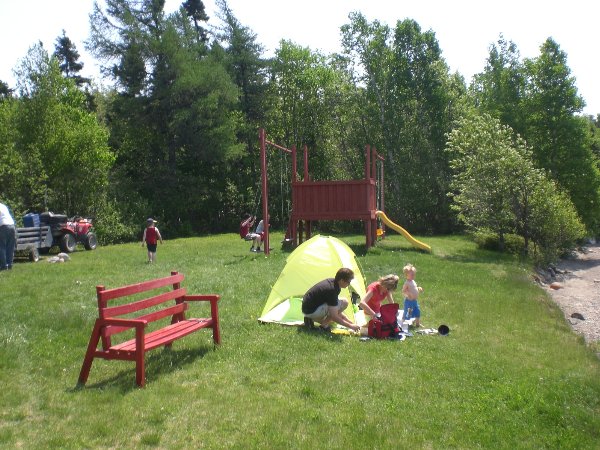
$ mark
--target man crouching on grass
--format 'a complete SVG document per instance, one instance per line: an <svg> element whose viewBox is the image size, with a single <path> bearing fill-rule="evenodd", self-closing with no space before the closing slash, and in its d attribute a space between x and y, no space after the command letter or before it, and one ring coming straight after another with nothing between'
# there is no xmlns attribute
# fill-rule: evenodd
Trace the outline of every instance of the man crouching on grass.
<svg viewBox="0 0 600 450"><path fill-rule="evenodd" d="M335 322L354 331L359 331L361 327L352 323L343 312L348 306L348 300L344 298L338 298L342 288L347 288L350 284L354 277L353 270L346 268L342 268L337 271L335 278L328 278L316 284L312 287L304 294L302 304L302 311L304 315L305 326L312 327L314 321L320 322L320 328L324 331L330 331L330 323Z"/></svg>

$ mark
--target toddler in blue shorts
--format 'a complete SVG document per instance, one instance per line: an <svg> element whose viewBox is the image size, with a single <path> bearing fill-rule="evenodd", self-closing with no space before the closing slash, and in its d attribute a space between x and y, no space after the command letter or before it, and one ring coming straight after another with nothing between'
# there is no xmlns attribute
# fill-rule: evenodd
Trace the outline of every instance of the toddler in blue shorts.
<svg viewBox="0 0 600 450"><path fill-rule="evenodd" d="M419 294L423 291L422 287L418 286L415 280L416 269L412 264L408 264L402 269L406 280L403 286L402 291L405 299L404 304L403 320L407 320L413 318L415 319L414 324L417 327L421 327L420 320L421 313L418 301Z"/></svg>

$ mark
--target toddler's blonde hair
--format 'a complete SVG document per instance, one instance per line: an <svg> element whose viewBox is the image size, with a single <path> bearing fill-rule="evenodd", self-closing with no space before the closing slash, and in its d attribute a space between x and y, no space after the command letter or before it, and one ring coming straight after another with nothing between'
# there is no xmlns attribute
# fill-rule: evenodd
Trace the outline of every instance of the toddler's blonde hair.
<svg viewBox="0 0 600 450"><path fill-rule="evenodd" d="M416 268L411 264L409 263L404 266L403 271L404 275L406 276L408 272L412 272L416 273Z"/></svg>

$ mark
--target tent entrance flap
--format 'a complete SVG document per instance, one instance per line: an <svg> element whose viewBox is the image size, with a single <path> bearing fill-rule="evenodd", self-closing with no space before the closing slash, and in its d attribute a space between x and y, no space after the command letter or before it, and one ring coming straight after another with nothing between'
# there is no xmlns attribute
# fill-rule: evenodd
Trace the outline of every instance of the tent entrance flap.
<svg viewBox="0 0 600 450"><path fill-rule="evenodd" d="M280 303L258 320L264 322L281 323L287 325L302 325L304 318L301 308L302 302L302 297L298 296L295 296Z"/></svg>

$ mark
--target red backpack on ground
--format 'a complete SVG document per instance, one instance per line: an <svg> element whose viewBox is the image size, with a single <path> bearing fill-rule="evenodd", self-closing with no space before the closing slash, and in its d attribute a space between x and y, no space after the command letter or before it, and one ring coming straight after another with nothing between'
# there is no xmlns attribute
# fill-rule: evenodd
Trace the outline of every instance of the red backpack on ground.
<svg viewBox="0 0 600 450"><path fill-rule="evenodd" d="M397 320L397 315L400 307L398 303L382 304L380 311L381 317L380 319L374 318L369 321L368 326L368 336L378 339L395 338L400 332L399 326Z"/></svg>

